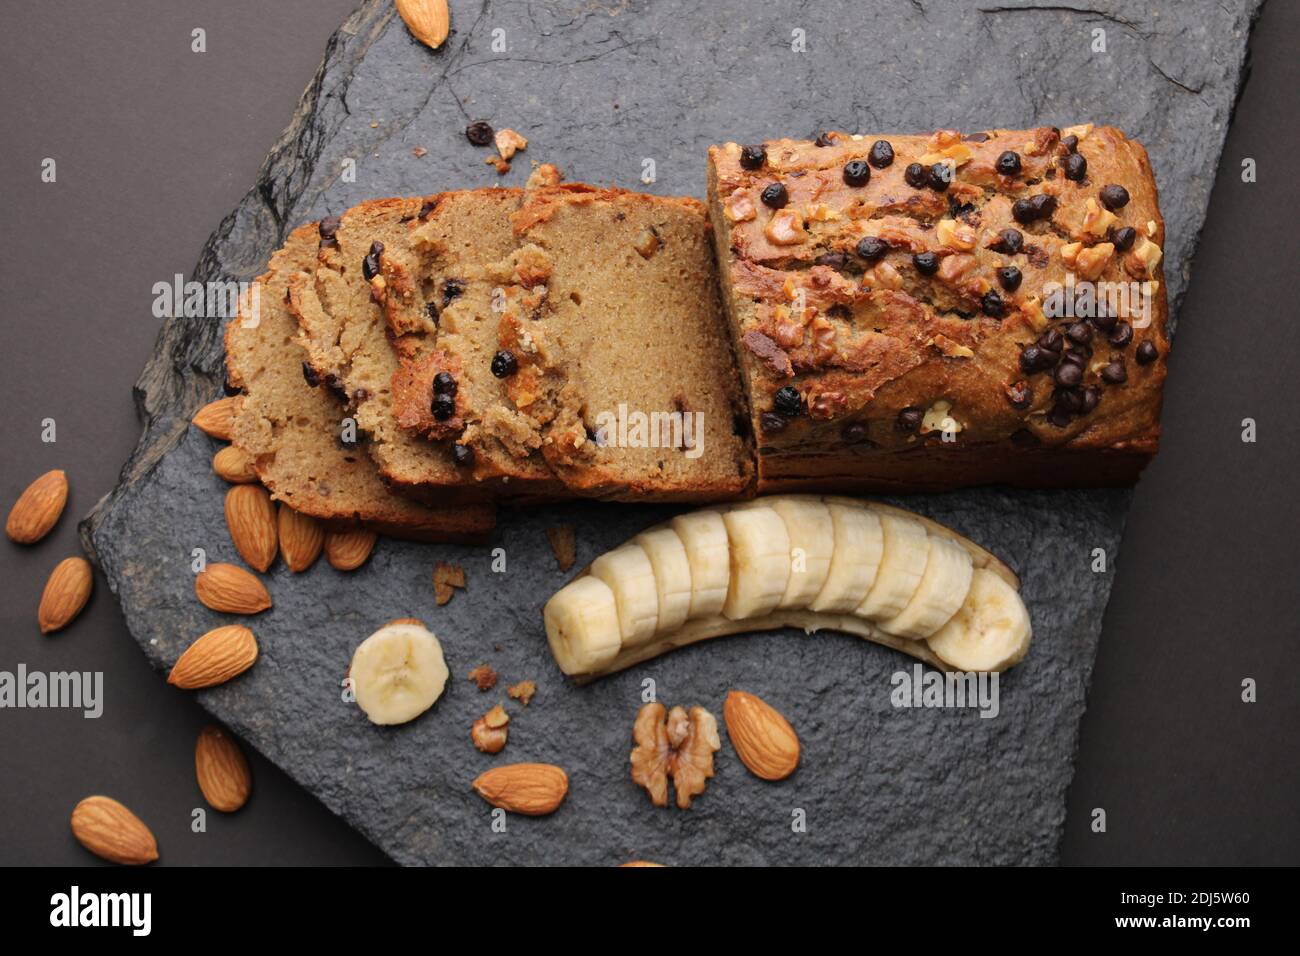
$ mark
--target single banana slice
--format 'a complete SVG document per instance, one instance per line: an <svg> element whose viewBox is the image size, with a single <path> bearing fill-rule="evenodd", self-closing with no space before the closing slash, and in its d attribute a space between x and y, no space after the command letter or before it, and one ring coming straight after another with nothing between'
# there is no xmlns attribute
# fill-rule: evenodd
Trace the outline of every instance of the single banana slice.
<svg viewBox="0 0 1300 956"><path fill-rule="evenodd" d="M591 576L582 576L571 582L550 598L544 607L544 623L550 648L561 670L566 674L581 674L599 670L615 659L621 648L621 637L615 595L609 586L599 579Z"/></svg>
<svg viewBox="0 0 1300 956"><path fill-rule="evenodd" d="M952 541L935 535L928 535L929 552L925 570L917 589L907 605L896 617L879 621L879 626L889 633L912 639L928 638L942 627L961 607L970 589L973 567L971 556L966 549Z"/></svg>
<svg viewBox="0 0 1300 956"><path fill-rule="evenodd" d="M784 593L778 605L779 608L807 608L822 590L830 573L835 546L835 534L831 513L824 503L814 496L783 496L770 500L770 507L781 517L790 540L791 552L790 557L791 573Z"/></svg>
<svg viewBox="0 0 1300 956"><path fill-rule="evenodd" d="M749 507L725 512L723 516L730 547L730 584L722 612L728 619L737 620L768 613L778 605L785 592L791 571L790 540L783 521L775 511L767 507Z"/></svg>
<svg viewBox="0 0 1300 956"><path fill-rule="evenodd" d="M378 630L359 645L353 656L349 673L356 702L373 723L384 725L400 724L412 720L431 707L444 690L449 674L440 645L435 635L419 622L410 619L391 623Z"/></svg>
<svg viewBox="0 0 1300 956"><path fill-rule="evenodd" d="M912 519L888 514L879 514L883 537L883 553L875 581L854 613L873 620L880 620L895 617L907 606L919 584L928 560L929 548L925 527L919 522Z"/></svg>
<svg viewBox="0 0 1300 956"><path fill-rule="evenodd" d="M614 593L622 642L626 646L633 646L649 639L656 631L659 599L653 566L645 550L636 544L628 543L602 555L591 564L590 575L604 582Z"/></svg>
<svg viewBox="0 0 1300 956"><path fill-rule="evenodd" d="M633 541L643 549L649 558L655 579L658 602L656 631L662 632L676 629L684 623L689 612L692 595L690 563L685 548L677 534L670 527L658 527L636 536Z"/></svg>
<svg viewBox="0 0 1300 956"><path fill-rule="evenodd" d="M816 612L851 613L859 606L872 588L882 561L884 543L881 519L873 512L858 506L832 501L825 505L832 519L834 531L833 555L826 582L809 607Z"/></svg>
<svg viewBox="0 0 1300 956"><path fill-rule="evenodd" d="M702 510L672 518L671 526L682 542L690 565L692 594L688 617L694 618L720 614L728 592L730 580L730 548L726 527L721 514L715 510Z"/></svg>
<svg viewBox="0 0 1300 956"><path fill-rule="evenodd" d="M1027 651L1033 634L1027 610L1019 594L1000 576L992 571L980 568L974 570L966 599L950 620L926 641L932 652L952 668L962 671L1001 671L1019 662Z"/></svg>

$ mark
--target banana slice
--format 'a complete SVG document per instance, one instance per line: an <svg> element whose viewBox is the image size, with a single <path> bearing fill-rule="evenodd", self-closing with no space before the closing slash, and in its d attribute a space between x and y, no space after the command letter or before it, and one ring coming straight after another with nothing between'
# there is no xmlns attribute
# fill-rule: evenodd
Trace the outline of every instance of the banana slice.
<svg viewBox="0 0 1300 956"><path fill-rule="evenodd" d="M928 639L927 643L934 654L953 668L962 671L1000 671L1019 662L1028 650L1033 635L1027 610L1019 595L1004 578L991 571L980 568L973 571L970 587L963 604L943 627Z"/></svg>
<svg viewBox="0 0 1300 956"><path fill-rule="evenodd" d="M692 597L691 568L685 548L677 534L669 527L654 528L637 536L632 540L646 552L652 567L657 593L658 604L656 631L661 632L674 630L682 625L688 617Z"/></svg>
<svg viewBox="0 0 1300 956"><path fill-rule="evenodd" d="M421 623L412 618L386 624L360 644L354 653L349 671L356 702L373 723L384 725L400 724L412 720L431 707L444 690L449 674L438 639Z"/></svg>
<svg viewBox="0 0 1300 956"><path fill-rule="evenodd" d="M859 606L872 588L881 564L884 542L881 520L875 513L858 506L831 501L826 506L831 516L834 530L833 555L826 582L809 607L816 612L851 613Z"/></svg>
<svg viewBox="0 0 1300 956"><path fill-rule="evenodd" d="M604 582L614 592L622 645L633 646L649 639L656 632L658 609L658 595L654 570L646 551L638 545L629 542L597 558L590 567L590 575Z"/></svg>
<svg viewBox="0 0 1300 956"><path fill-rule="evenodd" d="M671 520L671 527L681 540L687 555L690 567L692 595L688 618L694 618L720 614L728 592L730 579L730 549L726 526L719 511L709 509L678 516Z"/></svg>
<svg viewBox="0 0 1300 956"><path fill-rule="evenodd" d="M906 607L919 584L928 560L929 549L926 530L922 524L912 519L888 514L879 514L883 536L883 552L878 572L874 583L854 613L873 620L880 620L895 617Z"/></svg>
<svg viewBox="0 0 1300 956"><path fill-rule="evenodd" d="M609 586L596 577L584 576L572 581L549 599L543 610L544 622L550 648L561 670L567 674L581 674L600 670L612 662L621 650L621 637L615 595Z"/></svg>
<svg viewBox="0 0 1300 956"><path fill-rule="evenodd" d="M923 576L913 596L905 608L895 617L879 621L879 626L887 632L911 639L928 638L942 627L957 611L965 600L971 584L973 564L968 551L951 540L928 534L928 558Z"/></svg>
<svg viewBox="0 0 1300 956"><path fill-rule="evenodd" d="M831 570L836 540L831 512L821 500L812 496L784 496L770 500L770 507L781 517L790 540L791 552L791 573L784 593L778 605L779 608L807 608L821 591Z"/></svg>
<svg viewBox="0 0 1300 956"><path fill-rule="evenodd" d="M791 572L790 539L780 515L769 507L748 507L725 512L723 516L730 547L730 585L721 612L732 621L768 613L778 605L784 595Z"/></svg>

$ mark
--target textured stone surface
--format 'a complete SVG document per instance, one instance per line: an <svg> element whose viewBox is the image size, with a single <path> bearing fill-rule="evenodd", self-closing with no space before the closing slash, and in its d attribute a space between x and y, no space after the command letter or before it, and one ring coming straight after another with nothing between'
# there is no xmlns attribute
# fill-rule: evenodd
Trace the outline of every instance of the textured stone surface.
<svg viewBox="0 0 1300 956"><path fill-rule="evenodd" d="M611 863L642 856L668 863L1051 863L1056 857L1076 740L1111 578L1088 569L1094 547L1115 558L1130 495L1124 491L1037 493L982 490L896 501L944 521L995 549L1021 572L1037 635L1029 658L1002 680L1000 716L981 720L974 711L893 709L890 676L913 661L847 635L783 633L731 637L680 651L582 689L565 682L546 651L539 606L566 578L556 570L543 529L562 520L578 525L580 564L671 511L666 508L584 504L505 515L492 546L505 549L506 572L493 573L489 549L383 542L363 570L344 576L323 563L298 577L277 566L266 579L277 605L251 622L263 651L257 667L228 686L201 693L201 703L401 863ZM878 132L1109 121L1143 141L1152 154L1169 235L1166 266L1175 308L1185 283L1243 64L1257 1L1049 5L941 3L817 4L453 3L453 36L436 54L413 42L386 2L366 3L335 37L293 123L273 149L256 186L213 235L196 270L196 279L251 279L289 228L371 197L523 181L531 160L557 162L571 179L637 187L647 158L655 162L654 192L704 195L705 146L836 127ZM217 393L221 376L218 322L170 320L136 389L146 430L116 489L82 526L137 639L154 665L164 671L193 637L225 620L193 599L190 551L202 546L211 560L237 560L222 520L222 487L208 466L215 444L185 424L194 408ZM750 776L724 741L713 783L691 811L655 810L627 776L631 723L647 678L665 703L703 704L719 715L730 687L759 693L790 717L803 738L803 764L791 780L767 785ZM425 618L440 636L455 678L435 709L403 728L373 728L339 693L353 647L383 622L402 615ZM549 819L512 818L499 834L469 782L489 765L524 760L559 762L571 775L570 799ZM500 758L482 756L469 743L469 724L524 677L537 679L540 692L527 710L513 703L510 742ZM531 142L510 175L499 178L461 134L469 117L519 129ZM438 558L465 565L469 589L436 609L429 574ZM464 675L486 661L503 675L497 691L481 695ZM807 833L791 832L793 809L807 812ZM1095 29L1105 29L1107 53L1091 52ZM804 30L807 52L792 52L792 30ZM357 168L354 183L340 176L350 158ZM490 49L499 27L508 49Z"/></svg>

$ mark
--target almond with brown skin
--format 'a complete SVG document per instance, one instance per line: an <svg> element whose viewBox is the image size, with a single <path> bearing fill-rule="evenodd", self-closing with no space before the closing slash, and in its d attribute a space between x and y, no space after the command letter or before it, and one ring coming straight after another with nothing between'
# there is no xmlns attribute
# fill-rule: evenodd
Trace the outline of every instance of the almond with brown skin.
<svg viewBox="0 0 1300 956"><path fill-rule="evenodd" d="M235 738L217 725L209 725L202 730L197 740L195 754L195 765L197 781L206 801L216 810L227 813L237 811L246 803L251 790L251 773L246 759Z"/></svg>
<svg viewBox="0 0 1300 956"><path fill-rule="evenodd" d="M73 835L87 850L104 859L123 865L144 865L159 858L155 838L147 826L133 813L121 803L106 796L96 795L83 799L72 811L70 822Z"/></svg>
<svg viewBox="0 0 1300 956"><path fill-rule="evenodd" d="M90 597L93 586L93 574L91 566L83 557L76 556L65 559L55 567L45 586L38 609L38 624L43 634L50 634L67 626L82 610Z"/></svg>
<svg viewBox="0 0 1300 956"><path fill-rule="evenodd" d="M213 471L225 481L234 484L247 484L257 482L258 478L253 466L253 458L238 447L232 445L221 448L215 455L212 462Z"/></svg>
<svg viewBox="0 0 1300 956"><path fill-rule="evenodd" d="M636 860L620 864L620 868L664 868L663 864L642 860Z"/></svg>
<svg viewBox="0 0 1300 956"><path fill-rule="evenodd" d="M200 408L192 419L192 423L214 439L228 441L232 439L236 402L236 395L214 401Z"/></svg>
<svg viewBox="0 0 1300 956"><path fill-rule="evenodd" d="M378 537L374 532L358 529L345 532L330 532L326 534L324 548L327 559L331 566L340 571L351 571L361 566L369 558Z"/></svg>
<svg viewBox="0 0 1300 956"><path fill-rule="evenodd" d="M732 744L745 766L758 777L773 781L787 778L797 767L800 756L800 745L795 731L781 714L757 696L739 691L731 691L724 702L724 718Z"/></svg>
<svg viewBox="0 0 1300 956"><path fill-rule="evenodd" d="M241 625L229 625L213 629L200 637L187 648L173 666L167 682L182 689L195 689L219 685L239 675L253 665L258 656L258 646L251 630Z"/></svg>
<svg viewBox="0 0 1300 956"><path fill-rule="evenodd" d="M278 527L275 507L267 490L258 483L231 487L225 497L225 516L232 541L242 558L252 567L261 572L266 572L274 561L278 550Z"/></svg>
<svg viewBox="0 0 1300 956"><path fill-rule="evenodd" d="M286 565L292 573L298 573L308 570L318 558L324 545L325 533L320 524L312 518L301 514L281 503L278 510L278 530L280 553Z"/></svg>
<svg viewBox="0 0 1300 956"><path fill-rule="evenodd" d="M202 604L215 611L237 614L255 614L272 607L271 597L260 580L244 568L229 563L215 563L209 565L195 577L195 593Z"/></svg>
<svg viewBox="0 0 1300 956"><path fill-rule="evenodd" d="M68 484L63 470L52 470L40 476L25 489L13 506L8 516L5 528L6 535L17 544L33 544L45 537L58 521L66 503L68 492Z"/></svg>
<svg viewBox="0 0 1300 956"><path fill-rule="evenodd" d="M532 816L546 815L555 811L568 793L568 777L562 769L554 765L535 763L522 763L493 768L480 775L473 783L474 790L491 805L515 813Z"/></svg>
<svg viewBox="0 0 1300 956"><path fill-rule="evenodd" d="M433 49L438 48L447 38L449 31L449 12L447 0L396 0L395 4L397 11L414 37L421 42Z"/></svg>

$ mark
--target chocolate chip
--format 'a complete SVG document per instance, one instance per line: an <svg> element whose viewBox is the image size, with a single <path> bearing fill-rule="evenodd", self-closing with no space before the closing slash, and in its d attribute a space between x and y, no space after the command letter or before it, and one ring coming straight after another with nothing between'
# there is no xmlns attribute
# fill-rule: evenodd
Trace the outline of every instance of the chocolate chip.
<svg viewBox="0 0 1300 956"><path fill-rule="evenodd" d="M951 184L952 168L949 164L940 162L932 165L929 169L927 176L927 183L932 190L939 192L945 192Z"/></svg>
<svg viewBox="0 0 1300 956"><path fill-rule="evenodd" d="M860 240L856 247L857 255L869 264L874 264L886 255L890 247L888 242L877 237L869 236Z"/></svg>
<svg viewBox="0 0 1300 956"><path fill-rule="evenodd" d="M1085 401L1084 389L1079 388L1055 388L1053 392L1053 398L1056 405L1072 413L1077 413L1083 409Z"/></svg>
<svg viewBox="0 0 1300 956"><path fill-rule="evenodd" d="M761 412L760 419L760 427L763 433L768 434L777 433L782 431L788 426L788 420L784 417L774 412Z"/></svg>
<svg viewBox="0 0 1300 956"><path fill-rule="evenodd" d="M451 418L455 414L456 404L454 396L449 394L435 394L432 400L431 406L433 417L439 421L445 421Z"/></svg>
<svg viewBox="0 0 1300 956"><path fill-rule="evenodd" d="M1054 426L1060 428L1065 428L1070 424L1071 416L1068 409L1058 405L1052 408L1047 417L1048 422Z"/></svg>
<svg viewBox="0 0 1300 956"><path fill-rule="evenodd" d="M1029 407L1033 401L1032 391L1028 383L1024 381L1018 381L1006 387L1006 395L1009 402L1016 409L1023 410Z"/></svg>
<svg viewBox="0 0 1300 956"><path fill-rule="evenodd" d="M1109 340L1111 345L1121 349L1126 347L1132 341L1133 335L1133 331L1131 325L1126 322L1118 322L1110 333Z"/></svg>
<svg viewBox="0 0 1300 956"><path fill-rule="evenodd" d="M1062 362L1057 368L1054 374L1054 379L1060 386L1071 387L1079 385L1083 378L1083 371L1082 367L1072 362Z"/></svg>
<svg viewBox="0 0 1300 956"><path fill-rule="evenodd" d="M351 397L353 402L359 404L368 401L371 396L371 394L369 390L363 387L359 387L354 390Z"/></svg>
<svg viewBox="0 0 1300 956"><path fill-rule="evenodd" d="M428 216L436 209L438 202L436 198L424 201L418 214L418 219L422 221L427 220Z"/></svg>
<svg viewBox="0 0 1300 956"><path fill-rule="evenodd" d="M1044 371L1054 365L1056 358L1054 354L1049 358L1049 353L1036 344L1031 344L1022 349L1019 360L1021 369L1027 373Z"/></svg>
<svg viewBox="0 0 1300 956"><path fill-rule="evenodd" d="M1021 272L1016 266L1006 266L997 270L997 276L1000 283L1007 292L1014 292L1019 288L1022 282L1023 277Z"/></svg>
<svg viewBox="0 0 1300 956"><path fill-rule="evenodd" d="M926 276L932 276L937 272L939 265L939 260L937 255L932 252L923 252L912 255L912 260L917 271Z"/></svg>
<svg viewBox="0 0 1300 956"><path fill-rule="evenodd" d="M742 146L739 161L742 168L749 170L757 170L763 166L767 158L765 146L759 144Z"/></svg>
<svg viewBox="0 0 1300 956"><path fill-rule="evenodd" d="M1033 222L1036 217L1034 207L1030 198L1022 198L1015 201L1012 206L1012 214L1014 219L1021 224L1029 224Z"/></svg>
<svg viewBox="0 0 1300 956"><path fill-rule="evenodd" d="M896 422L896 427L900 432L913 433L919 429L924 419L924 410L914 406L904 407L899 413Z"/></svg>
<svg viewBox="0 0 1300 956"><path fill-rule="evenodd" d="M918 189L922 188L927 184L928 174L926 167L919 163L911 163L905 168L904 175L904 179L908 186Z"/></svg>
<svg viewBox="0 0 1300 956"><path fill-rule="evenodd" d="M982 131L964 135L963 139L970 142L981 143L986 142L990 137L988 133Z"/></svg>
<svg viewBox="0 0 1300 956"><path fill-rule="evenodd" d="M465 133L468 140L475 146L485 146L493 143L495 132L492 126L484 120L480 120L470 123L467 127Z"/></svg>
<svg viewBox="0 0 1300 956"><path fill-rule="evenodd" d="M1009 255L1019 254L1023 247L1023 235L1020 231L1013 228L1008 228L1001 231L998 236L987 248L993 251Z"/></svg>
<svg viewBox="0 0 1300 956"><path fill-rule="evenodd" d="M1100 191L1100 200L1107 209L1113 212L1127 205L1130 199L1129 193L1123 186L1115 184L1107 184Z"/></svg>
<svg viewBox="0 0 1300 956"><path fill-rule="evenodd" d="M317 387L320 383L320 378L317 372L307 361L302 362L302 370L304 379L309 386L313 388Z"/></svg>
<svg viewBox="0 0 1300 956"><path fill-rule="evenodd" d="M1144 341L1138 347L1136 351L1136 358L1139 364L1146 365L1156 361L1159 357L1159 352L1155 345L1149 341Z"/></svg>
<svg viewBox="0 0 1300 956"><path fill-rule="evenodd" d="M1062 138L1061 143L1071 154L1076 152L1078 144L1078 136L1071 134Z"/></svg>
<svg viewBox="0 0 1300 956"><path fill-rule="evenodd" d="M780 183L771 183L762 190L761 199L764 204L774 209L782 208L788 204L789 196L786 187Z"/></svg>
<svg viewBox="0 0 1300 956"><path fill-rule="evenodd" d="M471 447L458 443L454 443L452 447L454 463L460 467L472 467L475 461L475 452Z"/></svg>
<svg viewBox="0 0 1300 956"><path fill-rule="evenodd" d="M885 140L877 140L872 144L868 156L868 160L871 165L878 169L886 168L893 163L895 156L891 144Z"/></svg>
<svg viewBox="0 0 1300 956"><path fill-rule="evenodd" d="M775 411L787 417L797 417L804 412L803 400L797 389L792 386L783 386L776 391L773 397L773 404Z"/></svg>
<svg viewBox="0 0 1300 956"><path fill-rule="evenodd" d="M381 272L379 260L384 251L384 246L382 242L375 240L371 245L368 255L363 258L362 271L364 279L368 282Z"/></svg>
<svg viewBox="0 0 1300 956"><path fill-rule="evenodd" d="M227 396L232 396L240 393L241 389L233 385L228 378L223 381L223 393Z"/></svg>
<svg viewBox="0 0 1300 956"><path fill-rule="evenodd" d="M1088 386L1083 391L1083 405L1081 411L1085 414L1089 413L1096 408L1099 403L1101 396L1101 392L1099 388L1095 386Z"/></svg>
<svg viewBox="0 0 1300 956"><path fill-rule="evenodd" d="M1122 360L1115 359L1102 369L1100 374L1103 381L1114 385L1121 384L1127 380L1127 375L1126 368Z"/></svg>
<svg viewBox="0 0 1300 956"><path fill-rule="evenodd" d="M341 218L338 216L330 216L321 220L318 228L320 239L320 245L323 247L333 247L337 246L336 233L341 224Z"/></svg>
<svg viewBox="0 0 1300 956"><path fill-rule="evenodd" d="M981 300L981 309L987 315L994 318L1001 318L1005 316L1006 312L1005 303L999 294L994 290L990 290L984 294Z"/></svg>
<svg viewBox="0 0 1300 956"><path fill-rule="evenodd" d="M1085 344L1090 342L1093 336L1093 328L1086 322L1082 321L1078 321L1071 324L1066 331L1066 336L1073 342L1080 344Z"/></svg>
<svg viewBox="0 0 1300 956"><path fill-rule="evenodd" d="M518 363L514 354L507 350L499 350L493 357L490 364L490 368L493 375L498 378L506 378L514 375L518 369Z"/></svg>
<svg viewBox="0 0 1300 956"><path fill-rule="evenodd" d="M841 432L842 440L848 444L860 444L867 442L869 430L865 422L851 422L844 427Z"/></svg>
<svg viewBox="0 0 1300 956"><path fill-rule="evenodd" d="M425 306L425 311L426 315L436 326L440 324L440 317L436 302L428 301Z"/></svg>
<svg viewBox="0 0 1300 956"><path fill-rule="evenodd" d="M1098 309L1095 315L1090 317L1089 321L1101 331L1108 332L1116 326L1117 320L1116 316L1102 309Z"/></svg>
<svg viewBox="0 0 1300 956"><path fill-rule="evenodd" d="M1077 182L1081 181L1085 178L1087 170L1087 163L1086 159L1082 154L1071 152L1064 165L1064 174L1067 179Z"/></svg>
<svg viewBox="0 0 1300 956"><path fill-rule="evenodd" d="M1047 350L1058 353L1064 348L1064 338L1062 334L1058 329L1053 328L1044 332L1040 337L1038 341L1039 346Z"/></svg>
<svg viewBox="0 0 1300 956"><path fill-rule="evenodd" d="M1063 361L1075 364L1081 369L1085 367L1092 354L1092 348L1087 345L1080 345L1069 348L1064 355Z"/></svg>
<svg viewBox="0 0 1300 956"><path fill-rule="evenodd" d="M1033 207L1035 219L1050 219L1057 207L1057 201L1055 197L1045 194L1040 194L1033 197L1030 201Z"/></svg>
<svg viewBox="0 0 1300 956"><path fill-rule="evenodd" d="M1005 176L1012 176L1018 174L1022 169L1021 159L1018 153L1008 150L1000 154L995 163L995 167L998 173Z"/></svg>
<svg viewBox="0 0 1300 956"><path fill-rule="evenodd" d="M830 131L825 131L818 134L814 141L814 145L818 147L829 147L833 145L837 137L835 133Z"/></svg>
<svg viewBox="0 0 1300 956"><path fill-rule="evenodd" d="M458 384L455 378L449 372L441 371L436 374L433 380L433 393L436 395L444 395L456 396L458 389Z"/></svg>
<svg viewBox="0 0 1300 956"><path fill-rule="evenodd" d="M829 252L819 255L814 261L814 265L820 265L827 266L836 270L844 270L848 264L848 258L844 253L838 252Z"/></svg>
<svg viewBox="0 0 1300 956"><path fill-rule="evenodd" d="M1112 240L1116 250L1121 252L1129 250L1133 245L1137 236L1136 228L1126 226L1114 231L1112 236Z"/></svg>
<svg viewBox="0 0 1300 956"><path fill-rule="evenodd" d="M465 288L465 284L463 280L453 278L449 278L443 281L442 296L443 307L445 307L453 300L464 294Z"/></svg>
<svg viewBox="0 0 1300 956"><path fill-rule="evenodd" d="M328 374L323 381L326 388L338 401L345 402L348 400L348 396L347 391L341 379L336 374Z"/></svg>
<svg viewBox="0 0 1300 956"><path fill-rule="evenodd" d="M842 175L845 183L851 187L860 187L866 185L870 178L870 167L865 160L852 160L843 167Z"/></svg>

